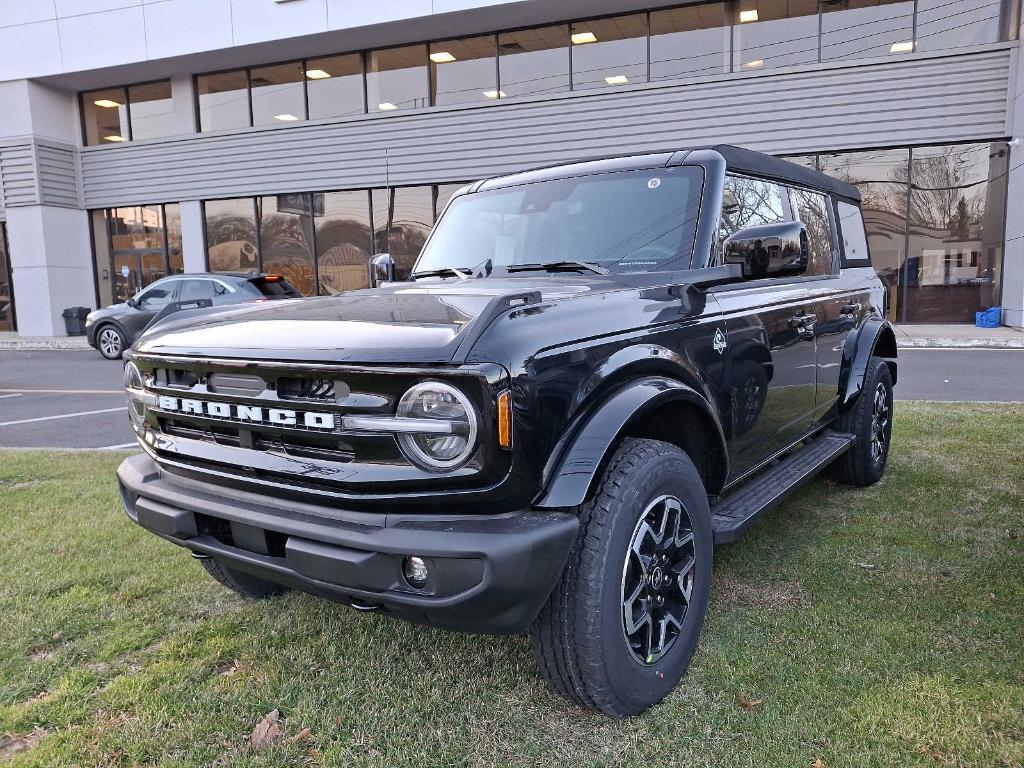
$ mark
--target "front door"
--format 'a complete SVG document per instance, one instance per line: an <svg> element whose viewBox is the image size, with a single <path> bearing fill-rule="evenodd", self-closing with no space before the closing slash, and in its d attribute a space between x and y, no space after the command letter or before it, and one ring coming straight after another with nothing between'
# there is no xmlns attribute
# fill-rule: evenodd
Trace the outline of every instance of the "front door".
<svg viewBox="0 0 1024 768"><path fill-rule="evenodd" d="M726 428L731 460L731 480L736 478L802 437L811 428L815 407L815 306L810 293L800 280L785 282L765 279L760 285L717 291L716 295L726 318L726 343L730 362L728 414Z"/></svg>

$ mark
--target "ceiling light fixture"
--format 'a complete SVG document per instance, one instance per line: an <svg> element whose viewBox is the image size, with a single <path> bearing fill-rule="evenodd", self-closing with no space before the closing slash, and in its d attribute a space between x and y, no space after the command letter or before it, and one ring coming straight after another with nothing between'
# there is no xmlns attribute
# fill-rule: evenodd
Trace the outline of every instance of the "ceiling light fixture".
<svg viewBox="0 0 1024 768"><path fill-rule="evenodd" d="M764 61L762 59L758 59L747 62L743 65L745 68L754 69L762 67L764 65Z"/></svg>
<svg viewBox="0 0 1024 768"><path fill-rule="evenodd" d="M332 77L332 75L326 71L322 69L312 69L305 72L307 78L316 80L319 79L327 79Z"/></svg>
<svg viewBox="0 0 1024 768"><path fill-rule="evenodd" d="M284 114L275 115L275 119L284 122L291 122L299 120L299 118L291 114L286 113Z"/></svg>
<svg viewBox="0 0 1024 768"><path fill-rule="evenodd" d="M112 134L103 137L104 141L113 142L123 142L127 139L120 135Z"/></svg>
<svg viewBox="0 0 1024 768"><path fill-rule="evenodd" d="M904 41L892 44L890 51L892 53L906 53L913 52L915 45L915 41Z"/></svg>
<svg viewBox="0 0 1024 768"><path fill-rule="evenodd" d="M383 111L389 111L399 109L395 104L388 102L378 103L378 110Z"/></svg>
<svg viewBox="0 0 1024 768"><path fill-rule="evenodd" d="M609 76L604 78L605 82L610 85L619 85L628 83L628 77L624 75L619 74L617 75Z"/></svg>
<svg viewBox="0 0 1024 768"><path fill-rule="evenodd" d="M757 9L752 9L750 10L744 10L740 12L739 19L741 23L753 22L758 21L759 15Z"/></svg>
<svg viewBox="0 0 1024 768"><path fill-rule="evenodd" d="M121 103L113 100L104 98L93 101L95 105L102 108L117 108L122 106Z"/></svg>
<svg viewBox="0 0 1024 768"><path fill-rule="evenodd" d="M571 42L575 45L579 45L597 42L597 38L594 32L582 32L571 34Z"/></svg>
<svg viewBox="0 0 1024 768"><path fill-rule="evenodd" d="M435 63L448 63L456 61L456 57L448 51L439 51L429 55L430 60Z"/></svg>
<svg viewBox="0 0 1024 768"><path fill-rule="evenodd" d="M506 98L508 94L502 90L486 90L488 91L483 91L483 95L487 98L491 99Z"/></svg>

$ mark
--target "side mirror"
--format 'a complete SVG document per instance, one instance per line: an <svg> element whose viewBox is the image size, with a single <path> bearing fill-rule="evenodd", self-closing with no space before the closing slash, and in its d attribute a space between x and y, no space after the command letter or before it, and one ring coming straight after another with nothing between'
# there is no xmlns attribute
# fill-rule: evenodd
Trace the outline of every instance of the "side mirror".
<svg viewBox="0 0 1024 768"><path fill-rule="evenodd" d="M126 303L129 307L137 309L139 305L138 301L133 297L131 297L126 300Z"/></svg>
<svg viewBox="0 0 1024 768"><path fill-rule="evenodd" d="M780 222L771 224L753 226L740 230L725 240L723 246L724 264L737 264L741 266L744 280L802 274L806 270L809 256L807 235L805 225L799 222Z"/></svg>
<svg viewBox="0 0 1024 768"><path fill-rule="evenodd" d="M396 279L396 269L394 261L389 253L375 255L369 262L369 281L370 287L378 287L387 282L394 282Z"/></svg>

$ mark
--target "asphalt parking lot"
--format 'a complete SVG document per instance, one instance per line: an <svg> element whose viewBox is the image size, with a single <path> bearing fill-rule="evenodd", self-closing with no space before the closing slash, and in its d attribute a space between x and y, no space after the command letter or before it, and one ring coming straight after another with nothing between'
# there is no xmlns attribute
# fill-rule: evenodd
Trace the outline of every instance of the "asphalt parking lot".
<svg viewBox="0 0 1024 768"><path fill-rule="evenodd" d="M31 447L124 450L136 447L121 391L122 363L101 358L94 350L82 351L0 351L0 447ZM901 349L897 399L912 400L1024 402L1024 349Z"/></svg>

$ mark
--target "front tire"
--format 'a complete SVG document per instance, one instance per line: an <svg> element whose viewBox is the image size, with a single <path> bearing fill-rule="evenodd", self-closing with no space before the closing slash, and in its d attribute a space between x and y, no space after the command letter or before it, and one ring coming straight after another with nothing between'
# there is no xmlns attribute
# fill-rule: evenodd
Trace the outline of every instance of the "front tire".
<svg viewBox="0 0 1024 768"><path fill-rule="evenodd" d="M104 358L111 360L115 360L120 359L126 346L126 340L122 332L114 324L107 324L98 329L96 340L97 349Z"/></svg>
<svg viewBox="0 0 1024 768"><path fill-rule="evenodd" d="M704 621L709 597L713 552L713 538L706 491L694 464L682 450L668 443L644 439L626 439L614 454L593 498L579 507L580 529L563 576L530 630L537 663L551 688L574 703L618 718L641 714L671 692L689 666Z"/></svg>
<svg viewBox="0 0 1024 768"><path fill-rule="evenodd" d="M837 431L855 434L854 444L829 467L829 476L837 482L862 487L871 485L879 481L885 472L891 440L893 416L893 386L889 368L885 361L873 356L869 362L863 389L854 405L836 419L835 427Z"/></svg>

